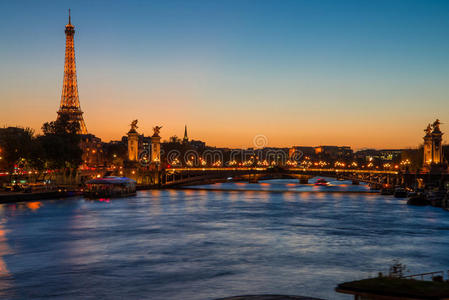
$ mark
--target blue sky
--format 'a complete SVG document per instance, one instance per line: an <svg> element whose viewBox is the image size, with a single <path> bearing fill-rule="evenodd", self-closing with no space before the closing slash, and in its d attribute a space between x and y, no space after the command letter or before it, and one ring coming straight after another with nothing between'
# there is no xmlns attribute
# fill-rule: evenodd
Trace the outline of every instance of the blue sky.
<svg viewBox="0 0 449 300"><path fill-rule="evenodd" d="M362 147L410 147L421 143L422 129L437 116L444 121L449 120L449 1L210 1L1 1L0 6L0 100L2 125L22 125L39 129L42 123L55 118L61 91L64 54L64 26L67 22L67 9L72 8L72 22L76 29L75 43L80 99L89 131L106 140L117 139L127 131L131 119L139 119L140 130L149 135L152 125L164 125L163 136L182 135L184 123L188 125L190 135L214 145L251 146L253 136L264 133L272 146L335 144Z"/></svg>

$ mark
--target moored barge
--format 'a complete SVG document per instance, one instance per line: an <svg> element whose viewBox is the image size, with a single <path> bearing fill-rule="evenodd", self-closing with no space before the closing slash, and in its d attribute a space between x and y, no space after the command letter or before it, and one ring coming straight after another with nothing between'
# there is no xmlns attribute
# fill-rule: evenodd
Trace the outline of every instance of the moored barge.
<svg viewBox="0 0 449 300"><path fill-rule="evenodd" d="M136 194L136 181L132 179L125 177L107 176L105 177L93 179L87 182L87 186L84 192L84 196L90 198L99 198L122 197L131 196Z"/></svg>

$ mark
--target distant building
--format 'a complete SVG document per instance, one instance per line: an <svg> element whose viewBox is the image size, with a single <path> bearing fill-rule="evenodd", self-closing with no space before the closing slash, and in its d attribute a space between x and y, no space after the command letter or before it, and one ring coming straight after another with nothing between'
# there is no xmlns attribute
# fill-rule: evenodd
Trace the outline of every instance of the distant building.
<svg viewBox="0 0 449 300"><path fill-rule="evenodd" d="M353 155L353 150L348 146L318 146L314 148L315 150L315 154L333 159L344 158L351 158Z"/></svg>
<svg viewBox="0 0 449 300"><path fill-rule="evenodd" d="M373 149L364 149L356 152L355 151L354 158L356 159L366 161L371 161L374 159L379 160L381 155L379 150Z"/></svg>
<svg viewBox="0 0 449 300"><path fill-rule="evenodd" d="M81 136L81 141L80 146L83 151L82 158L83 163L84 167L96 167L104 165L104 161L103 144L104 144L101 139L92 134L86 134Z"/></svg>
<svg viewBox="0 0 449 300"><path fill-rule="evenodd" d="M304 146L294 146L289 149L289 157L292 158L295 154L295 153L299 154L300 157L295 157L298 158L304 157L308 156L308 157L316 155L315 154L315 149L314 147ZM296 156L298 156L297 154Z"/></svg>
<svg viewBox="0 0 449 300"><path fill-rule="evenodd" d="M192 140L188 143L192 146L197 149L202 149L206 147L206 143L202 141L198 140Z"/></svg>
<svg viewBox="0 0 449 300"><path fill-rule="evenodd" d="M404 149L384 149L378 151L379 155L379 158L383 161L387 161L385 162L392 161L397 161L401 159L401 154L403 153Z"/></svg>

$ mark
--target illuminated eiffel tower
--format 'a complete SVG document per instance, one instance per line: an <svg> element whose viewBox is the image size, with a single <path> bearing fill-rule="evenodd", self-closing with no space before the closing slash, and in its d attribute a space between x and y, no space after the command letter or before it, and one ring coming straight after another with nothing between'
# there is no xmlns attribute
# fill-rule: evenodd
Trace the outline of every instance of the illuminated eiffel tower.
<svg viewBox="0 0 449 300"><path fill-rule="evenodd" d="M65 60L63 86L61 98L60 108L58 112L58 118L62 115L67 115L71 121L79 122L80 126L79 134L88 134L87 129L83 117L83 112L81 111L78 93L74 46L74 34L75 32L74 27L71 23L70 8L69 11L69 19L68 23L65 27L66 41Z"/></svg>

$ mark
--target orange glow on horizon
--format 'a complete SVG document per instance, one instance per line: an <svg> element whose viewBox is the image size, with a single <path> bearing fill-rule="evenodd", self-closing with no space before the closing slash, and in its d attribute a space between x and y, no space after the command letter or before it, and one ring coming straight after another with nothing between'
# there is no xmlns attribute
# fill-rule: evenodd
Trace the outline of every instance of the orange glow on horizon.
<svg viewBox="0 0 449 300"><path fill-rule="evenodd" d="M107 114L99 114L99 118L91 118L91 114L85 113L85 118L89 132L99 137L105 142L112 140L119 140L127 133L130 120L137 118L140 126L138 130L140 134L151 135L153 125L164 125L161 132L162 140L167 140L174 135L182 137L185 122L187 123L189 139L202 140L209 146L237 148L247 148L254 147L253 139L257 135L263 135L267 137L267 147L315 146L324 145L350 146L354 149L365 148L413 148L422 143L422 128L428 118L408 123L397 124L395 120L379 120L380 125L367 124L361 120L354 120L354 124L359 122L360 126L350 125L338 128L330 124L332 120L325 120L311 128L308 121L299 120L294 123L288 124L280 117L278 125L274 120L271 124L267 124L255 117L248 116L248 120L239 122L230 120L224 121L225 117L217 117L213 121L210 116L205 116L204 119L187 117L184 119L194 119L189 122L177 117L173 114L159 120L154 120L141 114L133 114L137 117L120 117L111 112L110 118ZM40 128L44 122L56 119L56 113L48 113L36 114L24 108L19 118L10 110L0 112L0 116L4 121L3 126L17 126L33 128L37 134L41 133ZM387 132L384 128L390 128Z"/></svg>

